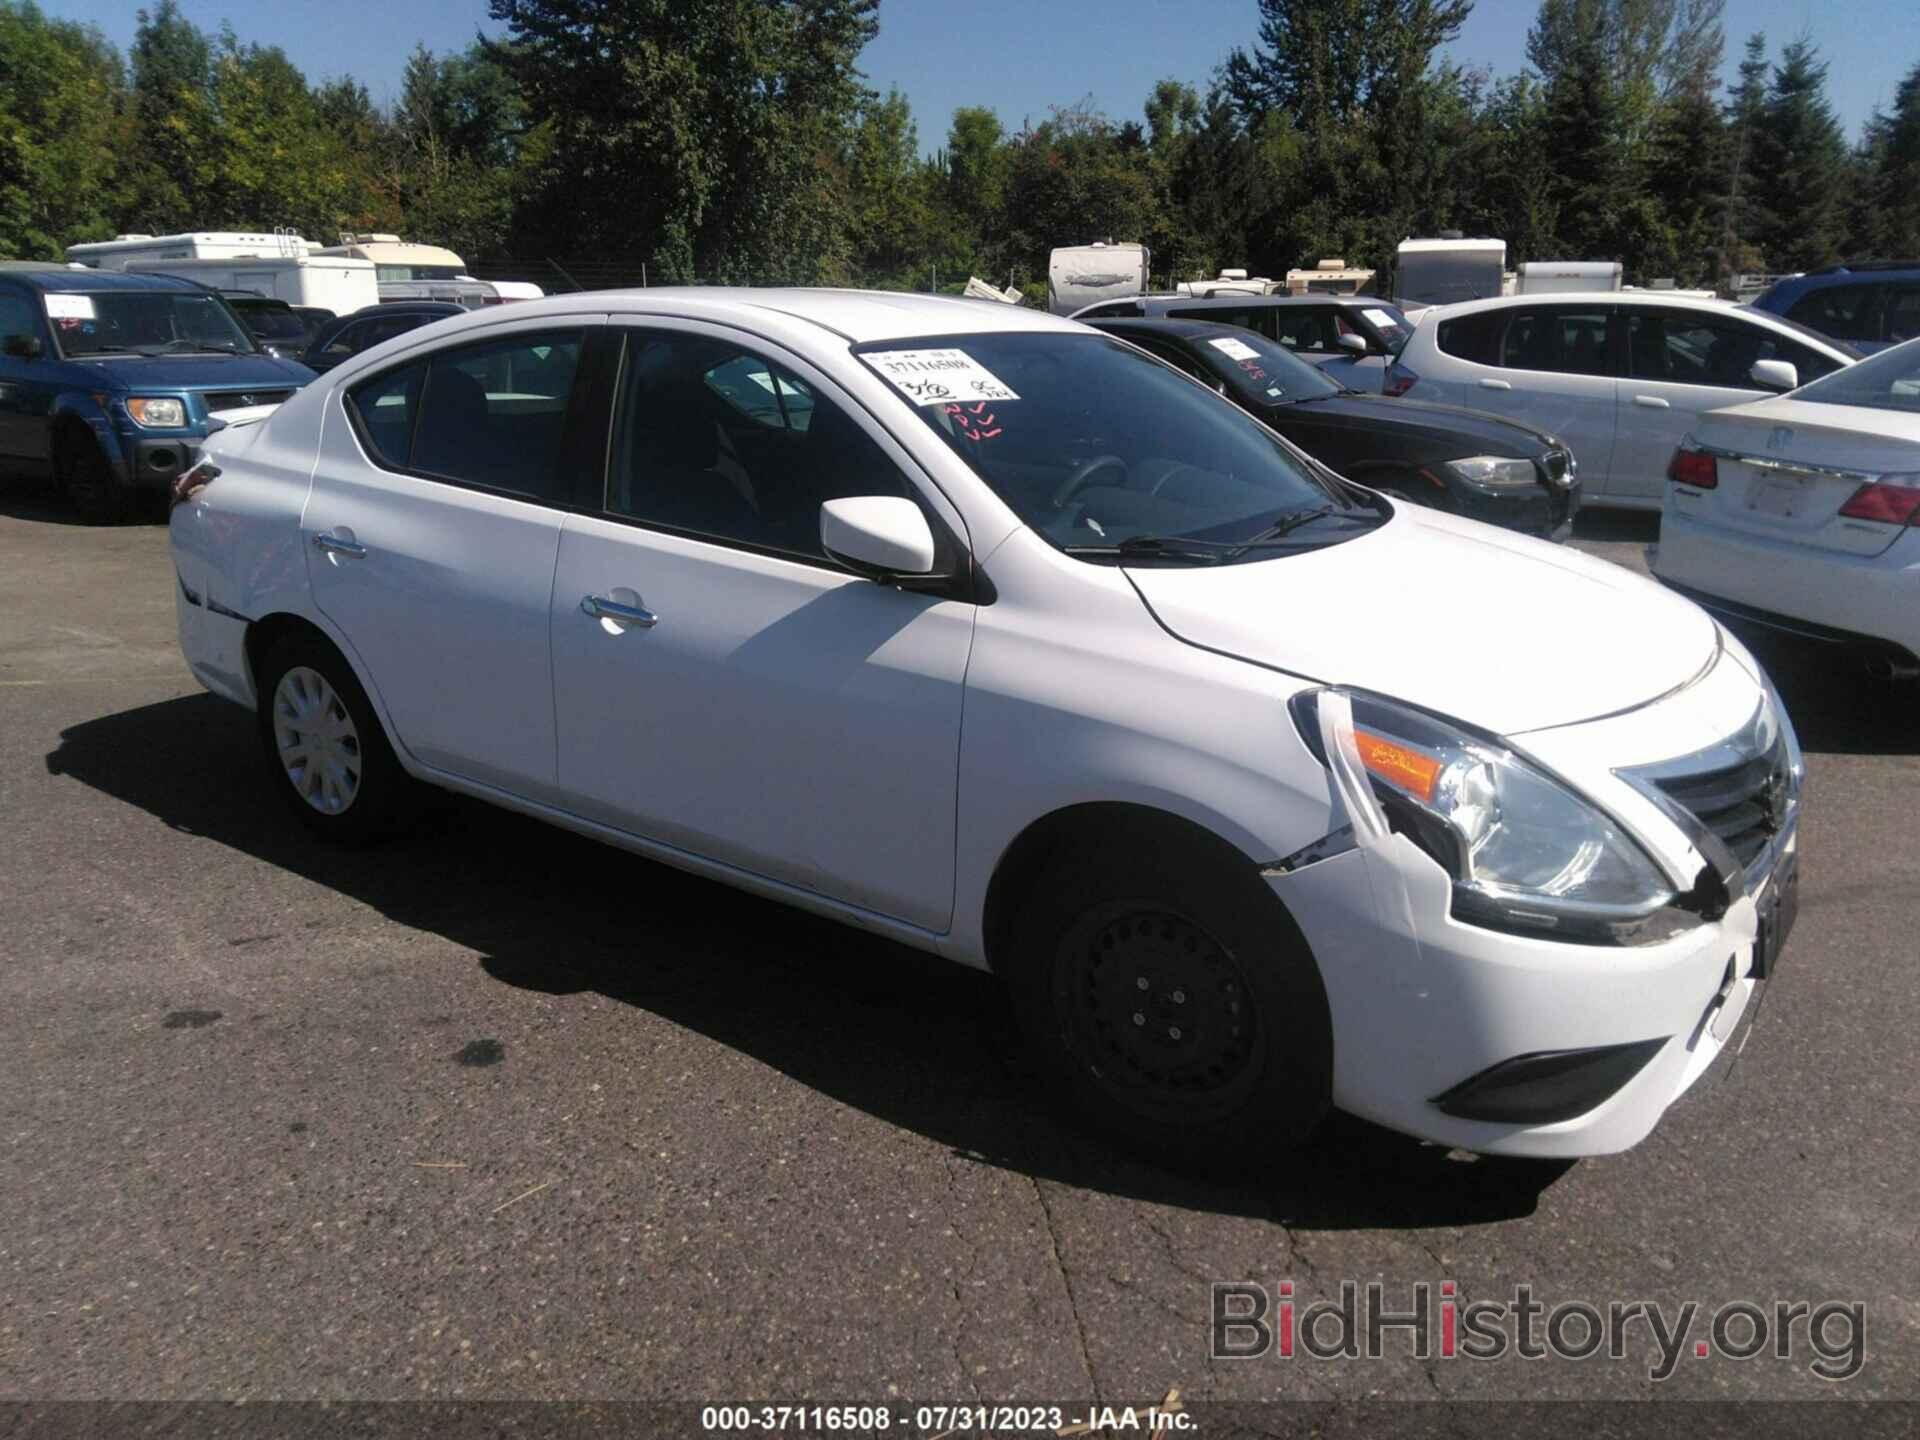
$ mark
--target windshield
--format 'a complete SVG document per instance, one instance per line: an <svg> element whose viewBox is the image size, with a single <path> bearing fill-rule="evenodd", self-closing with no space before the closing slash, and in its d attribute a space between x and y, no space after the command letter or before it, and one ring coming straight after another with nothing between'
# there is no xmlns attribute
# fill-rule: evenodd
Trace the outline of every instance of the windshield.
<svg viewBox="0 0 1920 1440"><path fill-rule="evenodd" d="M1881 352L1847 368L1842 368L1793 392L1794 401L1891 410L1920 415L1920 339Z"/></svg>
<svg viewBox="0 0 1920 1440"><path fill-rule="evenodd" d="M1255 331L1233 331L1229 333L1190 336L1191 351L1214 373L1243 398L1255 404L1278 404L1342 393L1343 387L1327 377L1318 367L1305 362L1280 345Z"/></svg>
<svg viewBox="0 0 1920 1440"><path fill-rule="evenodd" d="M155 355L174 353L256 353L256 346L225 305L212 295L170 291L112 291L91 293L51 292L45 296L47 312L62 354L70 358L103 353Z"/></svg>
<svg viewBox="0 0 1920 1440"><path fill-rule="evenodd" d="M1312 469L1245 412L1118 340L1093 334L1001 333L867 343L855 351L1031 527L1057 547L1112 551L1150 538L1224 544L1257 541L1286 518L1323 510L1352 523L1313 524L1279 543L1301 547L1346 539L1381 516ZM1257 548L1244 557L1256 559L1276 552Z"/></svg>

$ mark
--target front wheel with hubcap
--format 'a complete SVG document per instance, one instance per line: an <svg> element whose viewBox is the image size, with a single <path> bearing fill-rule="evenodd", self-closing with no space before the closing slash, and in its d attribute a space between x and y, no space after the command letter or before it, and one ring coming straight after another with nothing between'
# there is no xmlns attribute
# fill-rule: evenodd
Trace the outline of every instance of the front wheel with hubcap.
<svg viewBox="0 0 1920 1440"><path fill-rule="evenodd" d="M345 842L363 841L384 834L403 809L411 783L394 756L362 687L337 650L318 636L299 635L274 646L260 675L262 744L277 787L301 821L320 835Z"/></svg>
<svg viewBox="0 0 1920 1440"><path fill-rule="evenodd" d="M1285 908L1261 887L1248 861L1224 846L1171 857L1154 838L1143 834L1138 845L1086 854L1047 867L1028 887L1014 938L1010 981L1020 1021L1040 1063L1061 1083L1054 1089L1093 1127L1146 1154L1210 1170L1236 1170L1268 1157L1312 1132L1326 1112L1330 1090L1331 1044L1325 996L1311 956Z"/></svg>

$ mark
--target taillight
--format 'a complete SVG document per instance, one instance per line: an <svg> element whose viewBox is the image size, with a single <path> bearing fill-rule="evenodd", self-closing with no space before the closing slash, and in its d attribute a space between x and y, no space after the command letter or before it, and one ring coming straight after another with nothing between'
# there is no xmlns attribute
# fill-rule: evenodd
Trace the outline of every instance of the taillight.
<svg viewBox="0 0 1920 1440"><path fill-rule="evenodd" d="M1388 369L1384 378L1382 394L1392 397L1402 396L1416 384L1420 377L1409 368L1396 361Z"/></svg>
<svg viewBox="0 0 1920 1440"><path fill-rule="evenodd" d="M1920 489L1913 484L1877 481L1863 484L1838 512L1842 517L1901 525L1920 525Z"/></svg>
<svg viewBox="0 0 1920 1440"><path fill-rule="evenodd" d="M1717 464L1713 453L1684 446L1675 451L1666 473L1671 482L1697 489L1708 490L1717 488Z"/></svg>

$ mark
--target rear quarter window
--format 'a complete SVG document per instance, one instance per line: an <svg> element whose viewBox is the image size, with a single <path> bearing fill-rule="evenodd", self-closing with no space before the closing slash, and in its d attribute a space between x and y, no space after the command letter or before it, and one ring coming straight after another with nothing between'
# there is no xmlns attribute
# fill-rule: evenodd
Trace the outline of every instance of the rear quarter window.
<svg viewBox="0 0 1920 1440"><path fill-rule="evenodd" d="M1492 367L1500 366L1501 341L1507 313L1501 309L1441 321L1434 341L1438 349L1445 354L1474 363Z"/></svg>

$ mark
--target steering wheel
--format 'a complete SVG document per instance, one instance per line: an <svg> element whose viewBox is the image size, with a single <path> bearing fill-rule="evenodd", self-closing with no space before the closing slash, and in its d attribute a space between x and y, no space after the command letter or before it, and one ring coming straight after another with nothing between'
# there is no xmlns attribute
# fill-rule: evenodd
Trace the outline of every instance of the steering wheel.
<svg viewBox="0 0 1920 1440"><path fill-rule="evenodd" d="M1118 468L1123 483L1127 470L1126 462L1119 456L1112 454L1102 454L1082 462L1060 485L1051 497L1051 503L1054 508L1063 508L1072 497L1089 484L1092 476L1107 468Z"/></svg>

